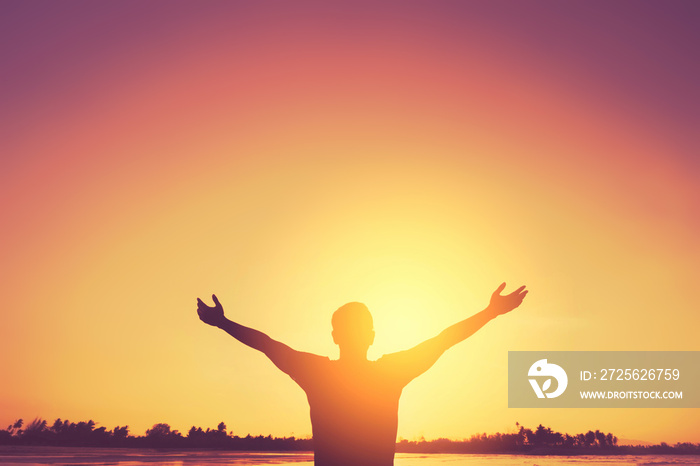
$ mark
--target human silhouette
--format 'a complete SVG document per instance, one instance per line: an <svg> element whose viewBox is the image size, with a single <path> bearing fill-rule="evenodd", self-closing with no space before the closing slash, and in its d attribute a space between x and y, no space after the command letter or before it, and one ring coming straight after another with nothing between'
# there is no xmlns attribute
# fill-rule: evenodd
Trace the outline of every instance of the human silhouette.
<svg viewBox="0 0 700 466"><path fill-rule="evenodd" d="M372 316L364 304L356 302L345 304L335 311L332 317L332 338L339 347L340 357L336 360L309 353L297 351L259 331L241 325L226 318L222 306L213 294L214 307L209 307L198 297L198 315L203 322L222 329L241 342L264 353L278 368L290 376L306 393L310 408L314 449L314 465L319 466L393 466L398 422L398 404L402 390L410 381L430 368L447 349L469 337L493 318L511 311L519 306L527 293L524 285L508 295L499 294L506 288L504 282L492 294L489 305L482 311L446 329L436 336L408 350L385 355L375 361L367 360L367 352L375 337Z"/></svg>

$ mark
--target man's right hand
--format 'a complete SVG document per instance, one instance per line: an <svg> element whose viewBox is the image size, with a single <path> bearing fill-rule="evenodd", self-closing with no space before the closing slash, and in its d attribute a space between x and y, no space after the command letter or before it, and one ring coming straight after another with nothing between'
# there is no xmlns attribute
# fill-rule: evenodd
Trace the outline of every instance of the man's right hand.
<svg viewBox="0 0 700 466"><path fill-rule="evenodd" d="M215 295L211 295L215 304L213 307L207 306L201 299L197 298L197 310L200 320L212 326L220 327L227 320L224 316L223 308Z"/></svg>
<svg viewBox="0 0 700 466"><path fill-rule="evenodd" d="M502 315L511 311L518 307L522 302L528 292L525 288L525 286L522 286L513 292L507 295L503 295L499 294L505 289L506 284L504 282L496 289L492 295L488 309L492 312L494 316Z"/></svg>

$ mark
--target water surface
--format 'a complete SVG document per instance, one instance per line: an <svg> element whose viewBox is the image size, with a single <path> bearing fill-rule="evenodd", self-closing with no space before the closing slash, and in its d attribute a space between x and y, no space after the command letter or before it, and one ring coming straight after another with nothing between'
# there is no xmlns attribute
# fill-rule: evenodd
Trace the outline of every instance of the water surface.
<svg viewBox="0 0 700 466"><path fill-rule="evenodd" d="M157 466L232 465L280 465L313 466L313 457L312 453L276 452L184 451L180 450L176 451L145 449L118 449L96 448L0 446L0 463L7 465L35 466L46 465L65 466L93 464L103 466ZM398 453L396 457L395 466L565 466L585 465L602 466L627 465L632 466L694 465L700 466L700 455L588 456L563 457L557 456L501 455L445 454L418 454Z"/></svg>

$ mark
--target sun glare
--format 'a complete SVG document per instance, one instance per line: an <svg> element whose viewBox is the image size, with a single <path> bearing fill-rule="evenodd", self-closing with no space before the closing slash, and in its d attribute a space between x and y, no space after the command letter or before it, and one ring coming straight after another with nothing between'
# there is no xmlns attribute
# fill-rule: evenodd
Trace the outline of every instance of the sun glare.
<svg viewBox="0 0 700 466"><path fill-rule="evenodd" d="M404 350L438 334L446 324L453 323L451 315L459 298L460 290L448 290L442 277L444 271L440 274L425 264L414 264L410 266L399 263L393 271L384 275L383 283L379 283L374 294L369 297L368 304L373 314L376 336L373 351L377 357L387 353Z"/></svg>

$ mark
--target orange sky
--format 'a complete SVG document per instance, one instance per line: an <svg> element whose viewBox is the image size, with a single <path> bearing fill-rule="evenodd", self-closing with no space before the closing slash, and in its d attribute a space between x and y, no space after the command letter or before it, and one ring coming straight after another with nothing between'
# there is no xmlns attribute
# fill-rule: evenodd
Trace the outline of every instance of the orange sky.
<svg viewBox="0 0 700 466"><path fill-rule="evenodd" d="M541 424L572 434L595 428L634 440L700 442L698 410L656 409L525 410L507 408L506 377L508 350L698 350L695 280L700 262L697 144L697 64L691 63L684 2L664 11L594 9L581 3L499 9L493 3L416 5L412 3L350 6L206 3L135 3L7 4L0 28L7 71L2 91L0 203L2 213L0 287L5 303L0 336L6 355L0 359L0 427L20 418L94 420L108 428L128 424L137 435L158 421L185 432L193 425L213 427L222 420L237 434L310 435L304 392L261 355L197 321L195 298L217 294L230 318L259 329L297 349L337 356L330 334L330 313L348 300L365 302L373 313L377 335L370 358L409 347L482 309L499 282L531 289L521 309L494 322L446 354L433 368L406 388L400 404L400 437L456 438Z"/></svg>

